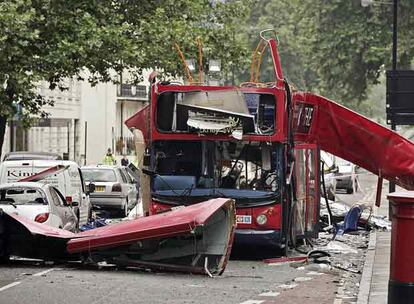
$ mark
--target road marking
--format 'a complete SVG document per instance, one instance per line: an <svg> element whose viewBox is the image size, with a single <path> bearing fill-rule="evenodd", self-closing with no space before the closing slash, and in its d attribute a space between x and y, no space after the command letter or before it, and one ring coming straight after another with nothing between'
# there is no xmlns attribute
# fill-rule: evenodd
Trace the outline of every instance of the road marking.
<svg viewBox="0 0 414 304"><path fill-rule="evenodd" d="M259 294L259 296L270 297L276 297L281 293L277 292L273 292L269 291L271 292L266 292Z"/></svg>
<svg viewBox="0 0 414 304"><path fill-rule="evenodd" d="M314 271L310 271L306 273L306 275L313 276L317 276L324 275L324 273Z"/></svg>
<svg viewBox="0 0 414 304"><path fill-rule="evenodd" d="M307 281L312 280L312 277L298 277L293 280L296 282L303 282Z"/></svg>
<svg viewBox="0 0 414 304"><path fill-rule="evenodd" d="M52 268L47 270L34 274L32 275L34 276L41 276L46 274L56 269L54 268Z"/></svg>
<svg viewBox="0 0 414 304"><path fill-rule="evenodd" d="M246 301L245 301L239 304L261 304L265 302L264 300L248 300Z"/></svg>
<svg viewBox="0 0 414 304"><path fill-rule="evenodd" d="M279 285L278 288L285 289L292 289L298 286L297 284L281 284L283 285Z"/></svg>
<svg viewBox="0 0 414 304"><path fill-rule="evenodd" d="M15 286L19 285L21 282L13 282L13 283L6 285L0 288L0 292Z"/></svg>

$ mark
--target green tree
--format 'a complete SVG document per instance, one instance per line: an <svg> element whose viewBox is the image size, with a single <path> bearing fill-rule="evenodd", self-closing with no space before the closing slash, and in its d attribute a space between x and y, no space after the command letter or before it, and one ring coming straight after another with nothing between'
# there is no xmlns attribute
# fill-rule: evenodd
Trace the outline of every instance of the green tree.
<svg viewBox="0 0 414 304"><path fill-rule="evenodd" d="M232 38L238 24L238 20L248 13L248 1L215 2L206 0L149 0L145 1L125 0L9 0L0 2L0 83L0 104L0 152L3 144L6 121L15 115L18 109L23 109L18 114L26 124L35 115L48 115L41 108L46 104L53 104L53 100L47 100L36 92L36 88L41 81L48 81L50 88L64 89L62 79L74 77L81 80L86 77L93 85L100 81L116 81L116 75L126 68L134 73L135 82L140 80L142 70L148 68L159 68L167 75L181 75L183 70L174 47L174 42L179 43L187 56L196 57L195 37L202 36L206 54L222 60L223 71L229 71L229 64L239 64L245 61L246 51L242 44L232 43Z"/></svg>
<svg viewBox="0 0 414 304"><path fill-rule="evenodd" d="M269 27L275 28L279 36L282 61L285 66L285 71L290 80L301 89L311 90L326 96L357 110L364 109L368 106L361 103L366 99L367 89L373 84L377 83L382 70L390 67L391 61L392 29L392 5L378 5L362 8L360 0L293 0L289 1L277 0L261 0L257 3L262 9L263 14L259 17L257 23ZM414 55L413 35L414 17L414 2L409 0L399 0L399 67L408 67Z"/></svg>

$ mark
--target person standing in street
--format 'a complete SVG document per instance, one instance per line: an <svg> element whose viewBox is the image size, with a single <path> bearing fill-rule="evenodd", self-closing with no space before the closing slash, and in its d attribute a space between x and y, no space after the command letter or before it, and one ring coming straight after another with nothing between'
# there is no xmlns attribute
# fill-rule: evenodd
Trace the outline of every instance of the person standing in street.
<svg viewBox="0 0 414 304"><path fill-rule="evenodd" d="M121 160L121 165L124 166L128 166L129 162L129 161L126 155L123 155L123 158Z"/></svg>
<svg viewBox="0 0 414 304"><path fill-rule="evenodd" d="M116 164L116 160L112 153L111 149L109 148L108 147L107 152L104 158L103 163L103 164L108 165L114 165Z"/></svg>

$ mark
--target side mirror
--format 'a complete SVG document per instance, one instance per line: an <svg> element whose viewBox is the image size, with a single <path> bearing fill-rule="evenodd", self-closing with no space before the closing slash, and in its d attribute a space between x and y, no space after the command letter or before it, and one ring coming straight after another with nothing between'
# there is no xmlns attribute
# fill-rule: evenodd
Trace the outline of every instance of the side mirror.
<svg viewBox="0 0 414 304"><path fill-rule="evenodd" d="M94 193L95 191L95 184L91 183L90 183L88 187L88 192L90 193Z"/></svg>

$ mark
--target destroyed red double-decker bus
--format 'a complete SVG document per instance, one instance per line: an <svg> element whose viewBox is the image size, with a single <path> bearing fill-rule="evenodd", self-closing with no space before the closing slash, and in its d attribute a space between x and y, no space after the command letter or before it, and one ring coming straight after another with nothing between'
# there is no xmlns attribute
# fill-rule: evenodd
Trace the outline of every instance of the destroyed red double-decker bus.
<svg viewBox="0 0 414 304"><path fill-rule="evenodd" d="M151 194L147 197L149 214L162 213L179 207L194 204L216 197L232 198L236 201L237 226L234 246L262 246L285 249L288 237L294 240L298 237L315 237L318 231L319 207L319 151L317 145L309 142L303 143L293 141L293 131L298 130L306 133L312 118L312 109L296 107L294 112L289 85L283 78L275 39L266 40L262 37L261 47L269 47L274 63L275 81L271 83L250 82L237 86L211 86L196 84L183 85L175 83L157 82L152 83L150 104L125 122L131 130L139 130L143 137L142 145L137 149L146 155L142 161L143 172L150 177ZM260 59L253 57L257 64Z"/></svg>
<svg viewBox="0 0 414 304"><path fill-rule="evenodd" d="M259 83L256 77L238 87L219 87L195 85L180 85L161 82L152 84L150 104L125 122L136 136L138 163L142 170L141 183L144 211L157 215L119 223L76 234L46 226L0 210L0 264L12 256L58 260L64 259L91 262L104 261L121 265L209 274L220 274L224 271L235 237L235 245L262 244L286 248L288 238L294 245L298 237L311 237L317 235L319 208L319 148L349 161L378 175L380 180L387 179L406 189L414 190L414 144L396 133L326 98L310 93L291 91L290 86L283 78L275 39L263 40L258 49L262 55L264 48L269 48L274 62L275 81L271 83ZM32 176L31 180L42 178L61 169L56 167ZM259 71L260 59L254 57L252 71ZM236 220L235 207L237 214L237 231L234 238Z"/></svg>

